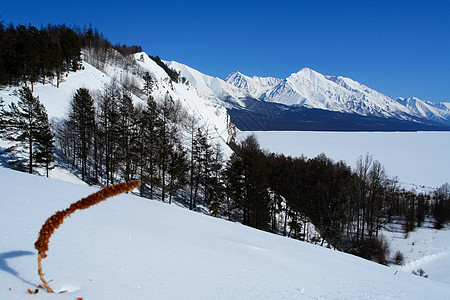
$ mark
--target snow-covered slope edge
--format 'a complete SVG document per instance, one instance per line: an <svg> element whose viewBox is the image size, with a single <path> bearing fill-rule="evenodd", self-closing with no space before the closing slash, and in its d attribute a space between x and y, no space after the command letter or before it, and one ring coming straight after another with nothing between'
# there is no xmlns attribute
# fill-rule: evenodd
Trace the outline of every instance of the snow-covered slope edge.
<svg viewBox="0 0 450 300"><path fill-rule="evenodd" d="M44 271L55 291L68 291L58 295L58 299L73 299L80 297L87 299L343 299L450 299L450 289L448 284L418 277L402 271L395 273L393 269L346 254L313 245L263 232L223 220L210 217L156 201L147 200L130 195L120 195L84 211L77 212L60 227L51 238L48 256L43 262ZM97 189L30 175L0 168L0 203L1 207L0 248L1 267L0 278L0 299L24 299L28 288L34 288L39 282L34 244L41 225L54 212L91 193ZM32 297L38 299L52 299L56 296L41 291Z"/></svg>

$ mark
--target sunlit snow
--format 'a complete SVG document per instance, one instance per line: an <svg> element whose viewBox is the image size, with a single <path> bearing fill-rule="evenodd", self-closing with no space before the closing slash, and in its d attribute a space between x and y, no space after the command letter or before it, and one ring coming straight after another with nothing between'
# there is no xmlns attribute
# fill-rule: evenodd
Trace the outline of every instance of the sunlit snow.
<svg viewBox="0 0 450 300"><path fill-rule="evenodd" d="M47 258L43 260L43 270L53 289L66 292L58 295L51 295L42 290L36 295L27 295L27 288L34 289L40 282L37 272L37 255L34 244L41 226L50 215L98 189L26 174L0 168L0 221L0 299L75 299L79 297L86 299L444 299L450 299L450 284L424 278L402 271L398 271L354 256L295 240L252 229L239 224L207 216L171 205L130 195L117 196L84 211L77 211L57 229L51 239Z"/></svg>

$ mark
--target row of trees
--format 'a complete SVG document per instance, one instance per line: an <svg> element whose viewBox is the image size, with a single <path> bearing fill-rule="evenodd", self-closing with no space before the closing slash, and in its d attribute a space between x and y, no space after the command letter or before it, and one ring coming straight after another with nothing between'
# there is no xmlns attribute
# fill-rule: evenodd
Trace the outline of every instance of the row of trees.
<svg viewBox="0 0 450 300"><path fill-rule="evenodd" d="M57 78L57 85L63 73L70 70L75 71L80 67L81 61L81 46L79 42L77 34L71 29L63 25L57 26L48 25L48 26L39 30L32 26L27 26L20 25L15 27L11 24L6 28L0 22L0 85L17 85L22 82L26 84L31 82L31 86L40 79L45 84L47 78Z"/></svg>
<svg viewBox="0 0 450 300"><path fill-rule="evenodd" d="M422 224L427 219L433 219L436 228L440 228L450 220L450 186L445 184L431 195L418 194L400 189L394 180L389 179L381 164L368 155L359 157L355 171L343 162L334 162L323 154L311 159L301 157L295 158L263 152L254 136L250 136L234 148L235 152L228 161L223 174L228 205L224 213L230 217L247 225L304 240L306 233L306 223L312 222L320 233L322 238L335 248L386 264L386 243L379 237L379 231L389 223L402 223L405 234Z"/></svg>
<svg viewBox="0 0 450 300"><path fill-rule="evenodd" d="M147 96L146 105L134 105L130 93L121 87L114 80L100 91L94 94L85 88L78 89L72 99L67 119L57 127L57 140L60 148L73 165L79 167L82 179L88 182L106 185L112 184L117 180L141 179L142 183L140 195L152 198L158 194L163 201L171 202L175 194L183 198L192 210L197 207L198 198L213 203L215 180L222 164L222 156L220 147L208 144L208 131L199 127L195 118L189 117L178 102L174 101L169 93L157 101L152 97L153 79L147 72L144 77L145 83L144 89Z"/></svg>
<svg viewBox="0 0 450 300"><path fill-rule="evenodd" d="M34 97L32 91L27 87L23 87L19 92L19 99L17 103L12 102L6 110L3 100L0 97L0 137L9 141L11 146L6 149L6 152L10 152L16 156L10 162L11 167L18 170L25 171L32 174L36 168L45 168L47 177L50 169L54 168L54 138L48 118L46 110L43 104L41 104L38 97Z"/></svg>
<svg viewBox="0 0 450 300"><path fill-rule="evenodd" d="M26 26L22 25L15 26L12 24L6 27L0 21L0 85L17 85L21 83L27 84L30 83L33 90L33 84L39 81L45 84L47 80L56 78L56 84L58 87L64 72L77 70L82 66L81 49L85 49L89 51L106 53L108 49L113 49L125 56L142 51L140 46L113 45L95 28L91 27L82 29L78 27L70 28L65 25L48 25L39 29L30 25Z"/></svg>

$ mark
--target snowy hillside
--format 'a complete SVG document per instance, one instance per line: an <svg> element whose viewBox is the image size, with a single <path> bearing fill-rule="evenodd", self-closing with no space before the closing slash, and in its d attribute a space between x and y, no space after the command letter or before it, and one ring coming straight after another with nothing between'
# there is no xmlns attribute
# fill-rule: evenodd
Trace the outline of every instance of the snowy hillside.
<svg viewBox="0 0 450 300"><path fill-rule="evenodd" d="M450 285L431 279L426 279L332 250L256 230L223 220L210 217L156 201L147 200L130 195L121 195L108 200L85 211L78 211L61 226L50 239L50 245L47 258L43 260L43 270L53 289L64 293L57 295L58 299L186 299L445 299L450 298ZM56 295L48 294L41 289L37 295L28 296L27 289L35 289L40 282L37 272L37 255L34 245L41 226L51 214L96 191L96 189L30 175L0 168L0 198L2 227L0 226L0 299L54 299Z"/></svg>
<svg viewBox="0 0 450 300"><path fill-rule="evenodd" d="M182 76L186 77L188 81L197 91L199 96L205 99L207 99L213 102L223 102L228 107L241 106L245 106L245 102L242 101L247 95L245 91L243 91L238 88L219 78L206 75L186 65L174 61L166 62L169 67L181 72Z"/></svg>
<svg viewBox="0 0 450 300"><path fill-rule="evenodd" d="M195 89L185 84L172 82L166 72L144 53L135 53L134 58L134 66L124 66L125 60L109 61L99 69L87 62L95 59L84 52L83 70L68 73L58 89L52 82L46 84L36 83L34 87L34 95L39 96L39 100L45 105L50 119L54 118L59 119L65 117L68 110L68 105L76 90L81 87L87 88L94 93L101 89L105 84L110 82L113 78L121 84L125 82L133 82L142 88L143 84L142 74L149 72L156 81L153 96L158 102L168 91L174 101L180 101L188 113L196 118L202 126L207 126L212 133L211 138L218 142L229 152L226 142L230 139L228 128L228 115L225 107L217 101L211 101L211 99L199 96ZM0 90L0 95L7 104L18 99L17 90L21 87L9 87ZM135 103L145 104L145 94L136 93L132 95Z"/></svg>

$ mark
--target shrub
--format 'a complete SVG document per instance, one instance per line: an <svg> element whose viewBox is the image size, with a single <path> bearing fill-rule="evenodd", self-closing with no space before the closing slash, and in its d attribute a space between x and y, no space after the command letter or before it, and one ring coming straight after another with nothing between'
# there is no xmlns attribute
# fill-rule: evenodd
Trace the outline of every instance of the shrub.
<svg viewBox="0 0 450 300"><path fill-rule="evenodd" d="M404 263L404 257L402 253L399 250L395 252L394 257L394 264L399 265L403 265Z"/></svg>
<svg viewBox="0 0 450 300"><path fill-rule="evenodd" d="M416 275L421 277L428 278L428 276L422 268L417 269L416 271L412 271L412 274Z"/></svg>

